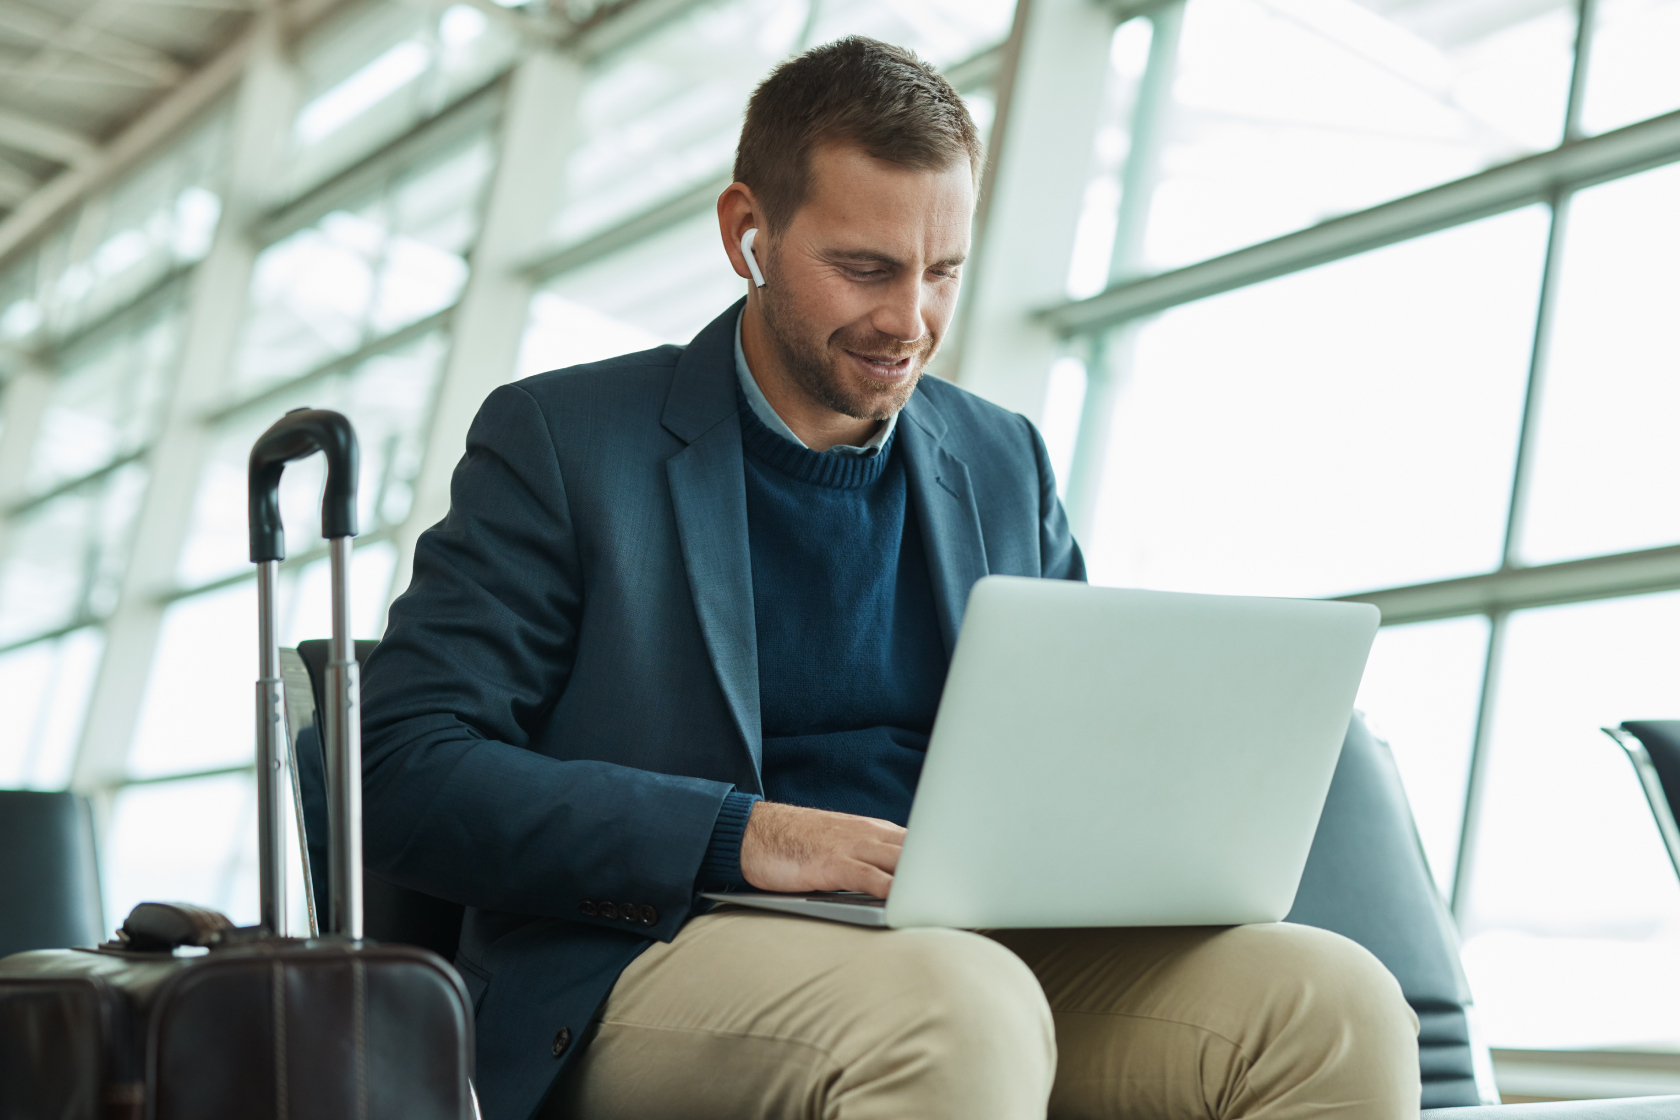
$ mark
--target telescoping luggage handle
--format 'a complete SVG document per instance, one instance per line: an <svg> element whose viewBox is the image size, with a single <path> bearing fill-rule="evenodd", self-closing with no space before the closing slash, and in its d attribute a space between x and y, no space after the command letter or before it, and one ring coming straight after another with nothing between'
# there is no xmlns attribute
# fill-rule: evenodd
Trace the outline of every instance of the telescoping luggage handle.
<svg viewBox="0 0 1680 1120"><path fill-rule="evenodd" d="M332 625L323 736L328 791L330 896L328 932L357 940L363 936L359 676L349 621L348 576L351 540L357 533L358 448L349 419L336 412L303 408L290 411L258 438L249 457L249 501L251 560L258 565L259 677L257 684L258 823L261 926L274 934L284 929L284 845L282 839L281 767L286 748L278 640L275 624L278 562L285 557L284 534L279 512L278 491L285 464L323 451L328 466L322 508L322 533L329 543Z"/></svg>

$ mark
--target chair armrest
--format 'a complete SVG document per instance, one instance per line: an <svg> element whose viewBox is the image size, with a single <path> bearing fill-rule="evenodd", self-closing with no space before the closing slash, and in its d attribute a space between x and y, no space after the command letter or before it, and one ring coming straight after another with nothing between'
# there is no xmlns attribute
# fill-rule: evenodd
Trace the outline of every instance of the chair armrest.
<svg viewBox="0 0 1680 1120"><path fill-rule="evenodd" d="M1674 1120L1680 1116L1680 1096L1665 1096L1496 1106L1467 1107L1427 1110L1421 1113L1423 1120Z"/></svg>

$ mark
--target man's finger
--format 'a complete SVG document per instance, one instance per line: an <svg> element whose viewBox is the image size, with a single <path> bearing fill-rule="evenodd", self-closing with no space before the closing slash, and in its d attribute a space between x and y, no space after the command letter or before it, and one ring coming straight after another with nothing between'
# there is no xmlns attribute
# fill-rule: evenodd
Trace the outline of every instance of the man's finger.
<svg viewBox="0 0 1680 1120"><path fill-rule="evenodd" d="M895 873L902 850L901 845L888 843L873 842L860 846L856 853L856 858L888 873Z"/></svg>
<svg viewBox="0 0 1680 1120"><path fill-rule="evenodd" d="M878 868L865 863L854 863L851 867L851 873L848 877L851 881L845 889L858 891L883 899L888 897L893 881L893 876Z"/></svg>

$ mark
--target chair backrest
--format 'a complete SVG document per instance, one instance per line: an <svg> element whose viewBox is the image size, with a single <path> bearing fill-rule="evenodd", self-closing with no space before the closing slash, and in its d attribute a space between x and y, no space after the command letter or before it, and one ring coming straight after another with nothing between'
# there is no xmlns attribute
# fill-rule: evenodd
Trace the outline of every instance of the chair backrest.
<svg viewBox="0 0 1680 1120"><path fill-rule="evenodd" d="M94 945L103 939L104 924L90 806L85 798L65 791L0 790L0 900L0 957L26 950Z"/></svg>
<svg viewBox="0 0 1680 1120"><path fill-rule="evenodd" d="M1680 720L1638 720L1623 722L1618 729L1606 729L1628 752L1675 868L1680 874L1680 826L1675 825L1680 816ZM1644 748L1645 760L1638 758L1640 745ZM1657 788L1653 788L1650 778L1654 770ZM1627 741L1628 734L1638 741L1636 745Z"/></svg>
<svg viewBox="0 0 1680 1120"><path fill-rule="evenodd" d="M1460 960L1457 931L1431 877L1404 790L1387 744L1373 736L1357 712L1350 725L1293 909L1286 920L1338 932L1367 948L1394 974L1420 1021L1419 1047L1425 1109L1496 1102L1490 1055L1473 1030L1473 1005Z"/></svg>
<svg viewBox="0 0 1680 1120"><path fill-rule="evenodd" d="M295 652L306 673L311 701L307 709L313 722L293 728L292 738L298 761L299 783L317 913L324 919L329 896L327 848L327 804L324 760L319 729L323 726L321 701L325 694L325 682L330 643L324 639L300 642ZM457 949L464 907L393 883L375 872L364 870L364 927L366 936L374 940L414 945L432 950L452 962ZM369 639L355 642L357 660L364 663L378 643ZM289 710L298 711L303 706L289 703ZM288 676L288 688L295 675Z"/></svg>

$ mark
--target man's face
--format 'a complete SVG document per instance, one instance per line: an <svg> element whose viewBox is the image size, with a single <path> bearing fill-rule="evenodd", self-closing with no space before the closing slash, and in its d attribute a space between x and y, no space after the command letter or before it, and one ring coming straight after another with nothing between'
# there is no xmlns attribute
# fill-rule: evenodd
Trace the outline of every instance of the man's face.
<svg viewBox="0 0 1680 1120"><path fill-rule="evenodd" d="M808 397L834 411L858 419L885 420L904 407L953 318L960 285L960 268L968 253L975 193L966 158L941 171L914 171L871 157L858 147L838 144L819 148L812 156L810 194L785 228L756 243L767 283L759 292L767 334L785 368Z"/></svg>

